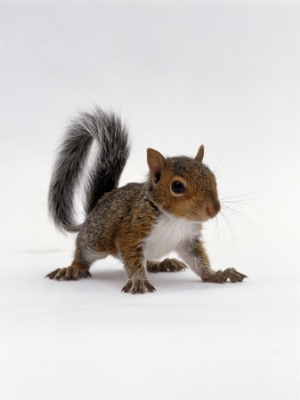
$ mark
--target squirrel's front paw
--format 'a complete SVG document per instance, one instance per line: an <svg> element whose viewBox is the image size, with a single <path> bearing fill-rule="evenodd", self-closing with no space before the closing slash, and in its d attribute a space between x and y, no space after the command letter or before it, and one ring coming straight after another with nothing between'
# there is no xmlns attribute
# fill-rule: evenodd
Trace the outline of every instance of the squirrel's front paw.
<svg viewBox="0 0 300 400"><path fill-rule="evenodd" d="M220 270L204 278L202 278L203 282L210 282L217 283L221 284L226 282L228 279L232 282L234 283L238 282L242 282L244 278L247 278L247 276L237 271L233 268L229 268L223 271Z"/></svg>
<svg viewBox="0 0 300 400"><path fill-rule="evenodd" d="M126 284L123 288L122 291L126 293L129 292L131 292L133 294L141 293L145 293L147 289L149 292L153 292L156 290L152 284L146 279L129 279Z"/></svg>

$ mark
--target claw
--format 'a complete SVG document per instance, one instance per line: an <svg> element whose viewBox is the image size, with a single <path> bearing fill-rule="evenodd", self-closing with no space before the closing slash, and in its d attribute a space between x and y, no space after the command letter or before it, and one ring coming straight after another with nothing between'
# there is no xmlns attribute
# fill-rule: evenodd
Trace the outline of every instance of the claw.
<svg viewBox="0 0 300 400"><path fill-rule="evenodd" d="M131 288L133 283L132 280L128 280L126 284L122 289L121 291L126 293L130 291Z"/></svg>
<svg viewBox="0 0 300 400"><path fill-rule="evenodd" d="M53 279L58 280L67 280L65 281L72 280L78 280L78 278L82 278L91 277L89 270L85 269L80 269L74 265L69 266L71 267L65 268L57 269L50 273L45 276L45 278Z"/></svg>
<svg viewBox="0 0 300 400"><path fill-rule="evenodd" d="M54 279L56 275L60 270L61 269L57 269L52 272L46 275L45 278Z"/></svg>
<svg viewBox="0 0 300 400"><path fill-rule="evenodd" d="M205 282L210 282L222 284L226 282L229 279L232 283L241 282L246 278L248 278L247 276L237 271L233 268L229 268L225 270L224 271L220 270L214 273L210 276L202 280Z"/></svg>
<svg viewBox="0 0 300 400"><path fill-rule="evenodd" d="M147 288L148 291L151 292L152 292L156 291L155 287L147 280L145 280L144 283Z"/></svg>
<svg viewBox="0 0 300 400"><path fill-rule="evenodd" d="M242 279L248 278L247 276L237 271L233 268L228 268L230 269L226 269L224 272L231 281L231 282L235 283L237 282L241 282L244 280Z"/></svg>
<svg viewBox="0 0 300 400"><path fill-rule="evenodd" d="M150 261L147 262L147 270L152 273L163 272L175 272L187 269L187 266L182 262L176 259L171 259L167 258L160 262Z"/></svg>
<svg viewBox="0 0 300 400"><path fill-rule="evenodd" d="M126 293L130 292L133 294L135 294L140 293L138 294L145 293L147 289L149 292L153 292L156 291L156 290L152 284L147 280L143 279L129 279L126 284L122 289L123 290L121 291Z"/></svg>

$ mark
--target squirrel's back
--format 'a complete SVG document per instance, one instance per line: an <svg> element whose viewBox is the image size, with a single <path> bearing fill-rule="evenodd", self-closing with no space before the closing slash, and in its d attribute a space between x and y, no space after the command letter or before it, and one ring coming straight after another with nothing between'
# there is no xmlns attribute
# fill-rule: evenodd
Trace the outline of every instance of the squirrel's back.
<svg viewBox="0 0 300 400"><path fill-rule="evenodd" d="M119 118L112 113L106 113L97 107L93 113L81 113L78 118L73 121L67 129L65 138L61 146L54 168L49 191L49 208L50 214L58 228L68 231L73 232L79 231L80 225L76 224L74 220L74 198L75 190L79 183L93 142L95 141L98 148L94 165L88 174L88 180L85 186L85 211L87 216L95 206L98 200L107 192L111 191L118 186L119 179L128 157L129 153L128 136L127 131Z"/></svg>

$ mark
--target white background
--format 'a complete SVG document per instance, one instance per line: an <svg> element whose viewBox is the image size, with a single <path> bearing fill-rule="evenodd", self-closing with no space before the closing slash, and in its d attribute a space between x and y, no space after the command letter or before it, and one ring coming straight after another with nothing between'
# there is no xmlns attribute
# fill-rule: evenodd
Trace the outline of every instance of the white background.
<svg viewBox="0 0 300 400"><path fill-rule="evenodd" d="M299 7L296 1L53 1L2 1L0 5L1 47L1 155L1 252L0 295L1 299L0 396L2 400L143 400L192 399L215 400L299 400L299 21ZM241 284L204 284L190 271L173 274L159 274L149 277L158 292L135 296L119 292L126 280L121 264L110 257L92 267L93 278L76 282L56 282L44 279L44 274L71 262L75 237L60 235L47 216L47 191L56 149L66 124L81 109L91 110L94 103L121 114L130 131L132 151L121 182L143 181L147 172L145 153L147 147L154 147L166 155L195 155L200 144L205 144L205 162L216 172L222 205L232 207L207 224L203 234L214 269L233 266L250 277Z"/></svg>

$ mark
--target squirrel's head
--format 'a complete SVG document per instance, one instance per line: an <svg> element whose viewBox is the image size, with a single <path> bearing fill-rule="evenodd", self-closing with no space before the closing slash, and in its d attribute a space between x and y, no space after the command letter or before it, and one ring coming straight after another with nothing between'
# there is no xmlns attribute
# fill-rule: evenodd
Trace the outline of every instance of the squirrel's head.
<svg viewBox="0 0 300 400"><path fill-rule="evenodd" d="M204 152L204 146L201 145L195 158L179 157L166 158L156 150L152 149L147 149L147 159L150 171L150 177L153 190L153 195L155 200L165 211L170 212L178 217L184 217L192 221L203 222L211 218L215 217L221 208L218 196L216 180L214 175L208 167L202 163Z"/></svg>

